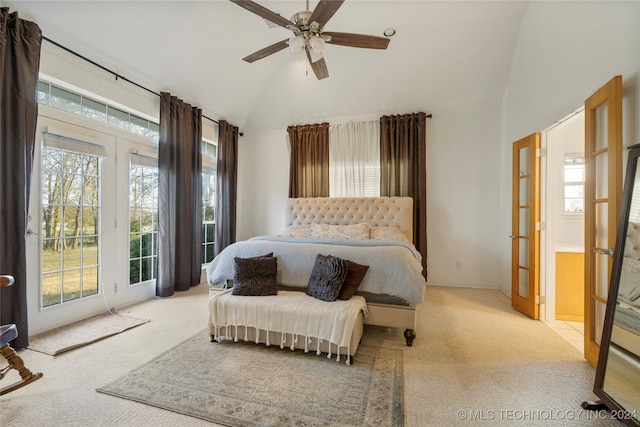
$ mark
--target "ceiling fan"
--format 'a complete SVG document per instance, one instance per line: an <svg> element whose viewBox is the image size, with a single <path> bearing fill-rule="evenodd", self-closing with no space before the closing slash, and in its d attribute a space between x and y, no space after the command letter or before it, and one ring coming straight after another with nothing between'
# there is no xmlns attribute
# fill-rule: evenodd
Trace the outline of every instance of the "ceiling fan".
<svg viewBox="0 0 640 427"><path fill-rule="evenodd" d="M297 13L289 20L250 0L229 0L266 20L288 29L293 32L294 36L257 51L243 58L244 61L251 63L289 47L294 51L304 49L308 60L318 80L323 79L329 76L328 70L323 56L323 52L325 43L353 47L376 49L386 49L390 40L384 37L350 33L324 31L324 26L341 6L344 0L320 0L313 11L309 11L309 0L306 0L306 10Z"/></svg>

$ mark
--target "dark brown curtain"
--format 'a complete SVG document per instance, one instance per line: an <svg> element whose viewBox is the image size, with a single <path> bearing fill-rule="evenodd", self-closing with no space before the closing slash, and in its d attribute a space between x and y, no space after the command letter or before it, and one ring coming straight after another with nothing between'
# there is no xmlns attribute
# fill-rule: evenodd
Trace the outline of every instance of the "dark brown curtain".
<svg viewBox="0 0 640 427"><path fill-rule="evenodd" d="M9 8L0 8L0 192L0 274L12 275L15 279L13 286L1 288L1 324L16 324L19 336L11 344L16 350L28 347L27 291L26 272L26 232L37 118L38 112L37 91L42 35L40 28L35 23L19 19L17 12L9 13ZM38 286L36 282L30 286Z"/></svg>
<svg viewBox="0 0 640 427"><path fill-rule="evenodd" d="M239 133L237 127L231 125L222 119L219 124L219 133L217 155L216 185L215 204L215 231L214 254L217 255L227 246L235 242L236 236L237 174L238 148L238 139Z"/></svg>
<svg viewBox="0 0 640 427"><path fill-rule="evenodd" d="M287 130L289 137L291 151L290 164L289 197L329 197L329 123L294 126L289 126Z"/></svg>
<svg viewBox="0 0 640 427"><path fill-rule="evenodd" d="M423 275L427 278L426 191L426 133L425 129L426 113L420 113L380 117L380 147L381 179L380 196L408 196L414 199L414 212L413 237L415 246L422 255Z"/></svg>
<svg viewBox="0 0 640 427"><path fill-rule="evenodd" d="M176 291L184 291L200 283L202 259L202 167L201 159L202 115L201 110L188 104L164 91L160 98L160 133L158 158L159 180L158 253L158 272L156 286L156 295L163 297L171 296Z"/></svg>

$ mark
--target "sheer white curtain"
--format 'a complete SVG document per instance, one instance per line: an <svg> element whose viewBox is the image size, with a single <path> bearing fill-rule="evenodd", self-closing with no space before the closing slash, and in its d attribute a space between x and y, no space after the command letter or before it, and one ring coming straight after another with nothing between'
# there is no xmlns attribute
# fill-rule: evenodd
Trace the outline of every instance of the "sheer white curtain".
<svg viewBox="0 0 640 427"><path fill-rule="evenodd" d="M359 122L331 125L329 129L329 188L331 197L351 197L355 196L376 197L380 195L380 125L378 120L374 121Z"/></svg>

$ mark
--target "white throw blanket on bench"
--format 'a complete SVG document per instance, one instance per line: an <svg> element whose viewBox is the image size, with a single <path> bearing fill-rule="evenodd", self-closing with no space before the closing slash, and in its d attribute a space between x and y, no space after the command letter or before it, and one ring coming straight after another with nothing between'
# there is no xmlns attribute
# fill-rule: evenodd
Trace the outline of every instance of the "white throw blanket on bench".
<svg viewBox="0 0 640 427"><path fill-rule="evenodd" d="M356 319L361 311L367 316L367 306L364 298L357 295L346 301L339 300L332 302L326 302L296 291L280 291L275 296L236 296L231 294L231 290L214 292L209 301L210 318L209 323L209 332L216 339L223 333L228 337L232 336L235 342L239 339L247 340L246 331L248 327L256 329L256 343L263 342L269 346L269 332L281 332L281 340L278 344L282 349L288 333L291 337L291 351L298 339L305 339L304 351L308 351L307 345L311 338L316 338L319 344L325 340L337 346L339 359L341 347L346 349L346 355L350 355L350 342ZM238 337L237 326L244 326L245 337ZM261 333L265 338L261 341Z"/></svg>

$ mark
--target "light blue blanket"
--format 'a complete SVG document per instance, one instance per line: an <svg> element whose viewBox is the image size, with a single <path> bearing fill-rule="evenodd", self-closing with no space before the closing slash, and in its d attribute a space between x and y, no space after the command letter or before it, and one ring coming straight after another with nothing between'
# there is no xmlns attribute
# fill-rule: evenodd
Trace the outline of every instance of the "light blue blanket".
<svg viewBox="0 0 640 427"><path fill-rule="evenodd" d="M421 256L412 244L399 241L375 240L351 240L320 238L296 238L280 236L259 236L248 240L234 243L223 250L207 267L207 280L213 286L234 278L234 257L245 258L262 255L272 252L278 259L277 283L285 286L306 288L317 254L331 255L369 266L368 270L358 290L372 293L393 295L404 299L415 305L423 301L426 283L422 273Z"/></svg>

